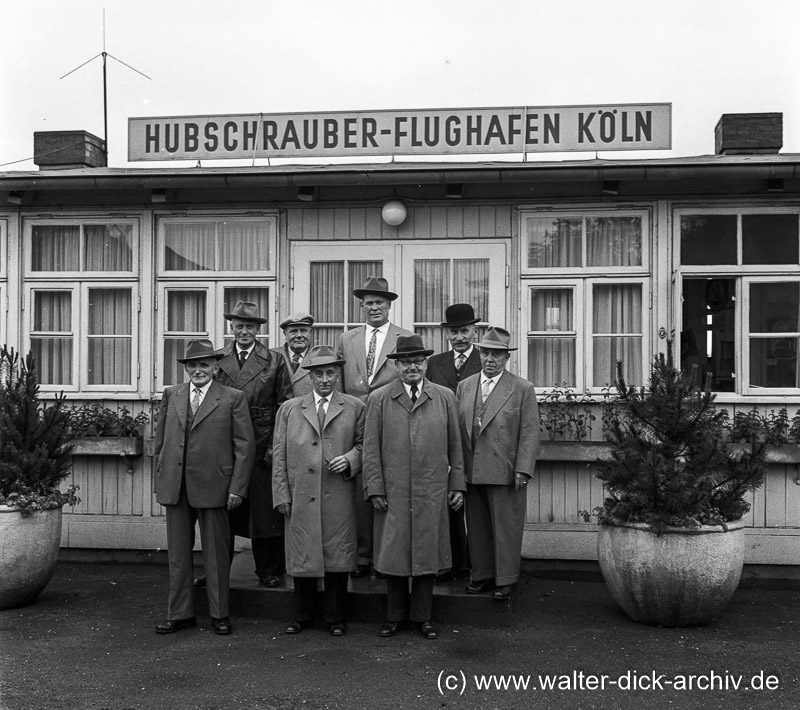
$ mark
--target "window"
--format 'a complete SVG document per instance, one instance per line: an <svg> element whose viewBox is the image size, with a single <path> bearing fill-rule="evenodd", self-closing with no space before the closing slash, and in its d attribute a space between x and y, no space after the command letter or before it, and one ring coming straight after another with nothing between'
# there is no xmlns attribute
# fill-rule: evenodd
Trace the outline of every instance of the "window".
<svg viewBox="0 0 800 710"><path fill-rule="evenodd" d="M183 356L188 340L208 337L219 349L232 341L229 321L224 318L240 299L258 304L261 316L268 321L259 328L258 340L269 348L273 335L275 260L278 221L274 215L242 216L162 217L158 222L159 287L156 305L160 350L158 354L155 374L159 389L185 382L184 366L176 361Z"/></svg>
<svg viewBox="0 0 800 710"><path fill-rule="evenodd" d="M800 210L743 208L710 212L680 209L675 220L679 245L680 299L680 351L682 368L696 371L699 379L718 392L800 394L797 351L800 338Z"/></svg>
<svg viewBox="0 0 800 710"><path fill-rule="evenodd" d="M136 270L137 222L130 220L77 219L58 221L32 220L26 223L26 284L23 321L27 347L37 360L42 391L131 392L138 388L138 319L139 303Z"/></svg>
<svg viewBox="0 0 800 710"><path fill-rule="evenodd" d="M647 361L645 296L649 285L647 246L649 220L647 211L595 212L581 213L522 213L522 282L528 286L524 312L527 322L527 347L523 353L529 379L536 387L547 388L563 384L578 390L599 390L615 380L617 360L623 360L626 379L641 384Z"/></svg>

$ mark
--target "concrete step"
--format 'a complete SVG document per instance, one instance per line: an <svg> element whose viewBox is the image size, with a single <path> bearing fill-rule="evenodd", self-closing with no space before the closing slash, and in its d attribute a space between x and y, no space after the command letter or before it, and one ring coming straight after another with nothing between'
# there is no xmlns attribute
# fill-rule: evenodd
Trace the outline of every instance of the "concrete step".
<svg viewBox="0 0 800 710"><path fill-rule="evenodd" d="M235 555L231 569L230 602L233 613L244 616L253 616L288 621L293 618L294 604L292 577L285 574L280 587L268 588L259 585L259 581L253 570L253 561L249 551ZM463 591L470 580L456 580L451 582L435 584L434 593L433 622L451 625L466 625L485 628L510 626L512 622L514 597L506 601L493 600L491 594L471 595ZM369 576L356 579L350 578L348 588L349 605L347 617L349 621L380 624L385 621L386 605L386 583L384 579Z"/></svg>

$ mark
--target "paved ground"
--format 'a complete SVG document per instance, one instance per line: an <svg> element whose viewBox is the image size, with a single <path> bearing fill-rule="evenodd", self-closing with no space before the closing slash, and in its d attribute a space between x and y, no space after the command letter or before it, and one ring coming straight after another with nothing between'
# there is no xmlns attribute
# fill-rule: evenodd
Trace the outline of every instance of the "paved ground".
<svg viewBox="0 0 800 710"><path fill-rule="evenodd" d="M4 710L88 710L163 709L242 710L431 708L710 709L800 708L800 591L793 589L739 589L725 616L708 627L691 629L655 629L631 622L615 607L602 582L555 580L527 577L522 581L512 628L480 629L464 625L441 627L438 641L426 641L409 630L392 639L379 638L376 624L353 623L347 636L339 640L316 628L293 637L284 635L282 621L247 616L242 608L233 614L234 635L222 638L213 634L205 617L198 628L158 637L153 629L164 613L167 577L164 565L62 563L38 602L28 607L0 612L0 707ZM478 689L477 682L491 674L512 675L528 689ZM682 679L705 686L713 672L715 689L676 690ZM556 678L557 690L540 687L545 675ZM606 690L589 688L605 674ZM656 689L649 689L655 673Z"/></svg>

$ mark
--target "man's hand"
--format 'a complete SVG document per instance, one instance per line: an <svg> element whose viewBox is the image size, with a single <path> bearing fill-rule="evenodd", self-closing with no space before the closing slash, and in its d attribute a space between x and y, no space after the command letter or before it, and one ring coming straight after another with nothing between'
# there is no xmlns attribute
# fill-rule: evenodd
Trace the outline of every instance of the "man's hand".
<svg viewBox="0 0 800 710"><path fill-rule="evenodd" d="M289 517L291 514L291 503L282 503L275 507L282 516Z"/></svg>
<svg viewBox="0 0 800 710"><path fill-rule="evenodd" d="M229 492L227 503L227 510L230 511L240 506L243 500L242 496L237 495Z"/></svg>
<svg viewBox="0 0 800 710"><path fill-rule="evenodd" d="M375 509L383 512L387 511L388 507L388 504L386 496L375 495L370 497L369 499L372 503Z"/></svg>
<svg viewBox="0 0 800 710"><path fill-rule="evenodd" d="M518 491L522 488L526 487L530 478L528 475L520 472L515 472L515 490Z"/></svg>
<svg viewBox="0 0 800 710"><path fill-rule="evenodd" d="M327 461L328 468L332 473L346 474L350 467L349 463L345 456L341 455Z"/></svg>
<svg viewBox="0 0 800 710"><path fill-rule="evenodd" d="M462 506L464 501L464 497L462 491L449 491L448 496L448 503L451 509L455 511L459 510Z"/></svg>

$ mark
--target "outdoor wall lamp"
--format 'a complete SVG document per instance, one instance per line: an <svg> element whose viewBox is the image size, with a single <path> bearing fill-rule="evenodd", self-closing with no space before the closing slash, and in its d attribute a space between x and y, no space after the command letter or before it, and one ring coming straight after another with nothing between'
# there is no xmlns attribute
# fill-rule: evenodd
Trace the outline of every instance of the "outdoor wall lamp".
<svg viewBox="0 0 800 710"><path fill-rule="evenodd" d="M602 184L602 190L603 194L615 196L618 195L620 188L620 181L616 180L604 180Z"/></svg>
<svg viewBox="0 0 800 710"><path fill-rule="evenodd" d="M317 188L313 186L302 186L298 188L297 199L301 201L308 202L317 200L318 196Z"/></svg>
<svg viewBox="0 0 800 710"><path fill-rule="evenodd" d="M162 188L152 189L151 196L151 203L166 203L166 189Z"/></svg>
<svg viewBox="0 0 800 710"><path fill-rule="evenodd" d="M382 206L381 216L385 223L391 226L398 226L404 222L407 215L407 211L405 205L399 200L390 200Z"/></svg>
<svg viewBox="0 0 800 710"><path fill-rule="evenodd" d="M446 186L446 190L445 197L448 199L459 199L463 198L464 190L464 185L461 183L453 183Z"/></svg>
<svg viewBox="0 0 800 710"><path fill-rule="evenodd" d="M21 205L22 199L25 191L10 191L7 196L7 202L11 204L17 205Z"/></svg>

